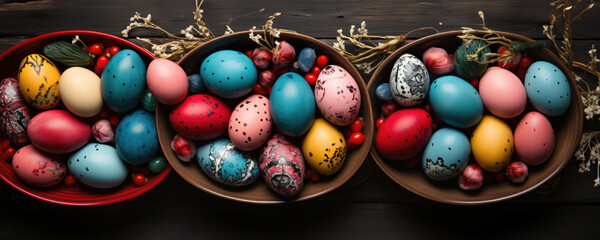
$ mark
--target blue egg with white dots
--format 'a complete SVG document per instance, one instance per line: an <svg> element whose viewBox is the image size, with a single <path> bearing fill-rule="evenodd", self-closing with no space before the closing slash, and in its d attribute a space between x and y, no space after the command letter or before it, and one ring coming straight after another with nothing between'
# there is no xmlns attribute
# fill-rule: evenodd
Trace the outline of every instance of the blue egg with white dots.
<svg viewBox="0 0 600 240"><path fill-rule="evenodd" d="M258 76L256 67L251 59L241 52L230 50L222 50L213 53L206 58L202 63L200 69L201 78L206 88L213 93L218 96L231 99L241 97L251 92L257 81Z"/></svg>
<svg viewBox="0 0 600 240"><path fill-rule="evenodd" d="M227 139L219 139L201 146L197 150L196 158L203 172L215 181L228 186L243 186L251 184L256 181L259 175L259 168L256 159L250 154L237 149L233 143Z"/></svg>
<svg viewBox="0 0 600 240"><path fill-rule="evenodd" d="M423 153L422 160L422 166L427 177L433 180L440 181L444 181L452 178L458 175L467 164L470 157L471 149L469 140L465 134L455 129L449 128L442 128L435 132L431 137Z"/></svg>
<svg viewBox="0 0 600 240"><path fill-rule="evenodd" d="M524 83L528 99L534 107L536 109L542 113L549 116L558 116L566 112L570 105L571 99L571 89L567 77L558 67L551 63L544 61L536 61L528 69L525 78Z"/></svg>
<svg viewBox="0 0 600 240"><path fill-rule="evenodd" d="M121 113L131 111L140 103L144 96L146 89L146 67L141 57L134 51L126 49L119 52L112 57L104 69L101 76L101 92L103 100L111 110Z"/></svg>
<svg viewBox="0 0 600 240"><path fill-rule="evenodd" d="M121 184L127 179L128 171L126 164L121 160L115 148L108 145L97 143L89 143L69 157L67 163L70 173L80 182L92 187L105 189L115 187Z"/></svg>
<svg viewBox="0 0 600 240"><path fill-rule="evenodd" d="M159 143L156 129L155 116L143 110L136 110L123 118L118 125L115 134L115 145L118 153L122 160L131 165L140 165L145 164L151 160L159 151Z"/></svg>
<svg viewBox="0 0 600 240"><path fill-rule="evenodd" d="M437 78L433 81L430 87L429 94L429 102L436 116L446 123L454 127L461 128L466 128L475 126L483 118L483 102L477 90L468 82L458 77L448 75Z"/></svg>
<svg viewBox="0 0 600 240"><path fill-rule="evenodd" d="M203 93L205 88L205 87L200 74L194 74L189 76L188 75L188 79L189 85L188 83L189 89L189 93L192 94L196 94Z"/></svg>
<svg viewBox="0 0 600 240"><path fill-rule="evenodd" d="M388 102L392 100L393 100L393 98L389 83L383 83L376 87L376 96L380 101L384 102Z"/></svg>

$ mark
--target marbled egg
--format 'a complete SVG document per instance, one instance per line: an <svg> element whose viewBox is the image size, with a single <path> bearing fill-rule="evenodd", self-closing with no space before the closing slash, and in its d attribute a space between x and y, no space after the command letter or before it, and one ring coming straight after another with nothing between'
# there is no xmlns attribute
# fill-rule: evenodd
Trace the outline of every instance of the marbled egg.
<svg viewBox="0 0 600 240"><path fill-rule="evenodd" d="M491 115L486 115L474 129L470 140L472 153L474 158L481 167L487 171L494 172L502 171L509 162L514 151L514 138L510 127L503 121Z"/></svg>
<svg viewBox="0 0 600 240"><path fill-rule="evenodd" d="M81 119L76 117L68 111L62 110L49 110L40 113L32 118L27 129L27 134L33 145L42 150L50 153L61 154L72 152L84 146L89 140L92 134L90 125Z"/></svg>
<svg viewBox="0 0 600 240"><path fill-rule="evenodd" d="M112 110L119 113L127 112L134 109L140 102L144 95L146 88L146 67L141 57L133 50L125 49L113 56L104 69L101 78L101 90L102 96L108 107Z"/></svg>
<svg viewBox="0 0 600 240"><path fill-rule="evenodd" d="M266 142L271 132L272 122L267 119L271 119L270 109L269 105L270 105L268 98L261 95L255 94L241 101L234 109L229 120L229 126L228 131L231 142L242 151L251 151L256 149Z"/></svg>
<svg viewBox="0 0 600 240"><path fill-rule="evenodd" d="M512 118L517 116L522 113L525 108L527 101L527 95L524 87L520 79L513 73L505 68L497 67L489 67L479 81L479 92L483 103L490 112L495 115L502 118Z"/></svg>
<svg viewBox="0 0 600 240"><path fill-rule="evenodd" d="M93 72L85 68L79 67L71 67L64 71L60 78L59 90L62 101L69 111L78 116L83 117L91 117L97 114L102 110L103 102L101 90L101 79Z"/></svg>
<svg viewBox="0 0 600 240"><path fill-rule="evenodd" d="M429 100L431 106L437 117L449 125L460 128L466 128L474 126L480 121L483 115L483 104L480 96L476 89L471 84L456 76L445 76L435 79L430 87Z"/></svg>
<svg viewBox="0 0 600 240"><path fill-rule="evenodd" d="M52 62L44 56L39 54L30 54L25 57L20 64L17 78L19 82L19 89L22 96L30 105L39 110L47 110L55 107L60 103L59 88L60 72Z"/></svg>
<svg viewBox="0 0 600 240"><path fill-rule="evenodd" d="M308 131L314 119L315 107L315 98L309 85L303 77L296 73L289 72L280 76L276 81L272 88L270 96L270 111L273 121L280 131L289 136L300 136Z"/></svg>
<svg viewBox="0 0 600 240"><path fill-rule="evenodd" d="M450 128L442 128L435 132L431 137L423 153L422 160L422 166L427 177L433 180L440 181L444 181L452 178L458 175L467 164L471 154L470 142L465 134L457 130Z"/></svg>
<svg viewBox="0 0 600 240"><path fill-rule="evenodd" d="M197 154L196 158L201 168L206 175L215 181L228 186L243 186L251 184L257 180L259 173L259 167L255 158L248 153L239 151L228 139L219 139L201 146L197 148Z"/></svg>
<svg viewBox="0 0 600 240"><path fill-rule="evenodd" d="M68 162L69 171L73 174L78 181L95 188L101 188L103 189L116 187L122 183L127 179L128 170L126 165L119 157L116 149L111 146L97 143L90 143L69 157Z"/></svg>
<svg viewBox="0 0 600 240"><path fill-rule="evenodd" d="M519 122L514 132L515 150L521 160L529 165L536 166L541 164L547 161L553 152L555 141L554 131L550 122L544 115L536 111L532 111L524 115L522 119Z"/></svg>
<svg viewBox="0 0 600 240"><path fill-rule="evenodd" d="M347 155L347 146L342 132L323 118L319 118L314 121L312 126L304 138L302 145L302 152L307 162L313 170L322 175L330 175L334 174L340 170L344 163Z"/></svg>
<svg viewBox="0 0 600 240"><path fill-rule="evenodd" d="M388 116L377 130L375 138L375 145L377 152L387 159L394 160L406 160L415 156L424 149L431 136L433 124L431 117L425 110L418 108L411 108L399 110Z"/></svg>
<svg viewBox="0 0 600 240"><path fill-rule="evenodd" d="M67 173L65 164L64 163L64 159L57 158L58 156L45 153L38 150L31 144L23 147L16 151L12 159L12 165L14 173L23 181L28 184L40 187L46 187L55 185L61 182Z"/></svg>
<svg viewBox="0 0 600 240"><path fill-rule="evenodd" d="M115 134L115 145L118 153L122 160L131 165L141 165L146 163L152 159L158 152L160 148L156 129L155 116L143 110L136 110L123 118L118 125Z"/></svg>
<svg viewBox="0 0 600 240"><path fill-rule="evenodd" d="M246 95L252 90L258 79L257 70L251 59L241 52L230 50L222 50L211 54L202 63L200 69L201 78L207 89L218 96L225 98L237 98Z"/></svg>
<svg viewBox="0 0 600 240"><path fill-rule="evenodd" d="M328 65L320 73L317 80L314 93L317 106L324 117L333 124L344 126L350 124L357 116L359 112L361 104L361 94L355 79L346 70L339 66L335 65Z"/></svg>
<svg viewBox="0 0 600 240"><path fill-rule="evenodd" d="M19 145L23 145L29 142L26 129L31 119L30 111L25 101L19 92L17 79L7 78L0 82L0 134L8 139L12 144Z"/></svg>
<svg viewBox="0 0 600 240"><path fill-rule="evenodd" d="M180 135L193 140L207 140L216 138L226 132L231 113L229 106L214 96L205 94L197 94L195 95L189 96L181 103L170 112L169 119L170 124Z"/></svg>
<svg viewBox="0 0 600 240"><path fill-rule="evenodd" d="M305 174L305 168L304 159L300 149L289 141L281 134L275 134L272 139L269 140L259 159L260 172L268 186L276 193L285 197L291 197L299 193L303 186Z"/></svg>
<svg viewBox="0 0 600 240"><path fill-rule="evenodd" d="M569 107L571 100L571 89L567 78L563 72L556 66L548 62L542 61L536 61L528 69L526 74L524 83L528 99L535 108L538 111L549 116L558 116L566 112Z"/></svg>
<svg viewBox="0 0 600 240"><path fill-rule="evenodd" d="M410 54L404 54L398 58L393 66L389 82L392 95L398 104L405 107L410 107L421 103L427 96L429 89L430 82L429 75L425 66L418 58Z"/></svg>
<svg viewBox="0 0 600 240"><path fill-rule="evenodd" d="M182 101L186 96L188 92L188 78L184 70L179 65L172 61L165 59L154 59L149 65L147 71L147 85L149 89L158 102L169 105L173 105Z"/></svg>

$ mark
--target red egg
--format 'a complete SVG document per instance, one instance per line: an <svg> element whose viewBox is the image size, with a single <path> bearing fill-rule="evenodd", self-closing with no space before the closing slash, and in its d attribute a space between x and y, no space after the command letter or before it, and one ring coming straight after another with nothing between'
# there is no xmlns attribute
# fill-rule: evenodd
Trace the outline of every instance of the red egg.
<svg viewBox="0 0 600 240"><path fill-rule="evenodd" d="M425 110L417 108L410 108L397 111L387 117L378 129L375 140L375 146L379 154L388 159L395 160L405 160L413 157L423 150L430 138L432 133L432 120L430 116Z"/></svg>
<svg viewBox="0 0 600 240"><path fill-rule="evenodd" d="M27 129L28 136L34 146L42 150L50 153L61 154L72 152L84 146L89 140L91 136L91 127L86 122L67 111L63 110L48 110L40 113L32 118Z"/></svg>
<svg viewBox="0 0 600 240"><path fill-rule="evenodd" d="M217 98L213 96L205 94L198 94L187 97L176 107L172 111L169 116L169 122L176 132L185 137L194 140L206 140L213 139L225 133L229 120L231 114L231 110L229 106Z"/></svg>

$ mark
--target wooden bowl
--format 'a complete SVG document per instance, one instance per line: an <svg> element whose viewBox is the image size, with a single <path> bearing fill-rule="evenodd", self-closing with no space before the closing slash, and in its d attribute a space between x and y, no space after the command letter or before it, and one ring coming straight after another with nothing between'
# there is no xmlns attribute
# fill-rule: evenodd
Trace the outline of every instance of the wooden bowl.
<svg viewBox="0 0 600 240"><path fill-rule="evenodd" d="M329 46L313 38L304 35L293 33L281 33L279 40L285 40L295 47L297 53L304 47L313 47L318 55L326 55L331 63L339 65L348 71L356 81L360 89L362 97L361 109L358 115L363 117L364 125L363 133L365 137L365 141L361 146L349 151L343 167L331 177L322 179L318 182L306 181L304 187L296 197L289 199L282 198L275 194L264 182L261 175L257 182L246 187L238 188L227 187L211 180L202 171L195 159L188 163L181 162L172 150L170 144L176 132L171 127L168 120L168 115L173 107L160 104L157 109L157 125L160 143L167 159L176 172L190 184L208 193L224 198L237 201L258 204L275 204L307 200L327 193L337 188L347 181L361 166L368 153L373 135L373 121L370 101L367 94L366 86L357 70L342 56ZM201 62L208 56L216 51L228 49L243 52L249 49L253 49L258 46L248 38L250 32L246 31L220 37L212 40L193 50L178 62L188 75L199 73ZM262 31L256 32L263 35ZM236 105L231 105L232 110Z"/></svg>
<svg viewBox="0 0 600 240"><path fill-rule="evenodd" d="M56 204L72 206L95 206L113 204L134 198L148 191L160 183L171 171L170 165L157 175L147 176L149 181L148 183L140 187L135 186L129 176L127 181L117 187L110 189L96 189L84 186L80 183L73 187L66 187L62 182L56 186L47 188L34 187L24 183L14 174L11 162L0 160L0 178L14 188L32 197L48 202ZM27 55L33 53L43 53L42 50L45 45L53 41L62 40L69 42L77 35L86 43L92 44L98 42L106 46L116 45L123 49L131 49L138 52L147 65L155 58L150 52L122 38L105 33L89 31L74 30L49 33L23 41L4 52L0 56L0 78L12 77L16 78L19 65L22 59ZM61 71L64 70L59 63L55 62Z"/></svg>
<svg viewBox="0 0 600 240"><path fill-rule="evenodd" d="M461 205L478 205L494 203L517 197L533 190L558 173L571 158L579 143L582 134L583 114L582 105L577 86L572 76L561 60L545 47L541 47L526 50L527 54L533 61L542 60L552 63L559 67L568 78L571 90L571 104L567 112L558 117L549 117L555 132L555 146L554 151L549 160L540 166L529 167L529 176L523 184L512 184L507 179L499 182L485 183L478 191L464 191L459 188L456 178L443 182L436 182L428 179L424 173L420 164L410 169L401 166L396 162L385 159L379 155L373 143L370 151L375 161L386 174L397 183L412 192L426 198L440 202ZM457 37L462 31L450 31L421 38L402 47L396 51L380 65L371 78L368 87L373 105L373 115L375 119L380 117L382 103L375 96L376 87L381 83L388 82L392 67L399 56L405 53L409 53L421 58L424 51L433 46L443 48L452 54L463 41ZM510 39L527 42L531 42L534 40L515 34L499 32Z"/></svg>

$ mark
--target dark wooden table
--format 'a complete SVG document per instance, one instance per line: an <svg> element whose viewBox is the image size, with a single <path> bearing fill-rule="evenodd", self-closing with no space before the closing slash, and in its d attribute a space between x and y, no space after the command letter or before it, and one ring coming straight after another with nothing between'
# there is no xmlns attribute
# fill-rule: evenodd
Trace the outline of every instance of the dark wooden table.
<svg viewBox="0 0 600 240"><path fill-rule="evenodd" d="M0 239L22 239L65 236L71 239L78 237L97 239L228 239L285 237L291 239L439 239L466 237L480 239L597 239L600 210L600 189L592 187L595 173L578 174L578 164L573 158L551 185L515 199L493 205L469 207L440 204L414 195L391 181L369 157L356 176L340 188L324 196L305 202L274 206L256 206L224 200L205 193L188 184L174 172L161 184L141 197L118 204L100 207L78 208L52 205L28 197L0 182ZM550 7L547 2L514 0L506 1L394 1L388 0L352 1L208 0L204 5L204 21L217 34L223 34L226 24L238 31L262 25L271 13L278 11L284 13L275 22L275 26L295 30L331 43L336 35L336 29L343 28L346 32L351 24L359 25L365 19L370 34L395 35L420 27L432 26L441 31L454 30L464 26L476 27L480 22L476 11L484 10L487 25L493 29L517 33L543 41L542 25L547 24ZM80 29L100 31L119 36L136 10L144 16L151 12L154 22L175 33L192 23L193 0L164 1L122 0L86 1L62 0L0 0L0 52L28 38L54 31ZM583 16L574 27L574 45L576 59L588 62L587 51L594 42L600 47L600 6ZM586 129L597 129L597 122L587 122ZM141 32L144 36L161 37L154 32Z"/></svg>

